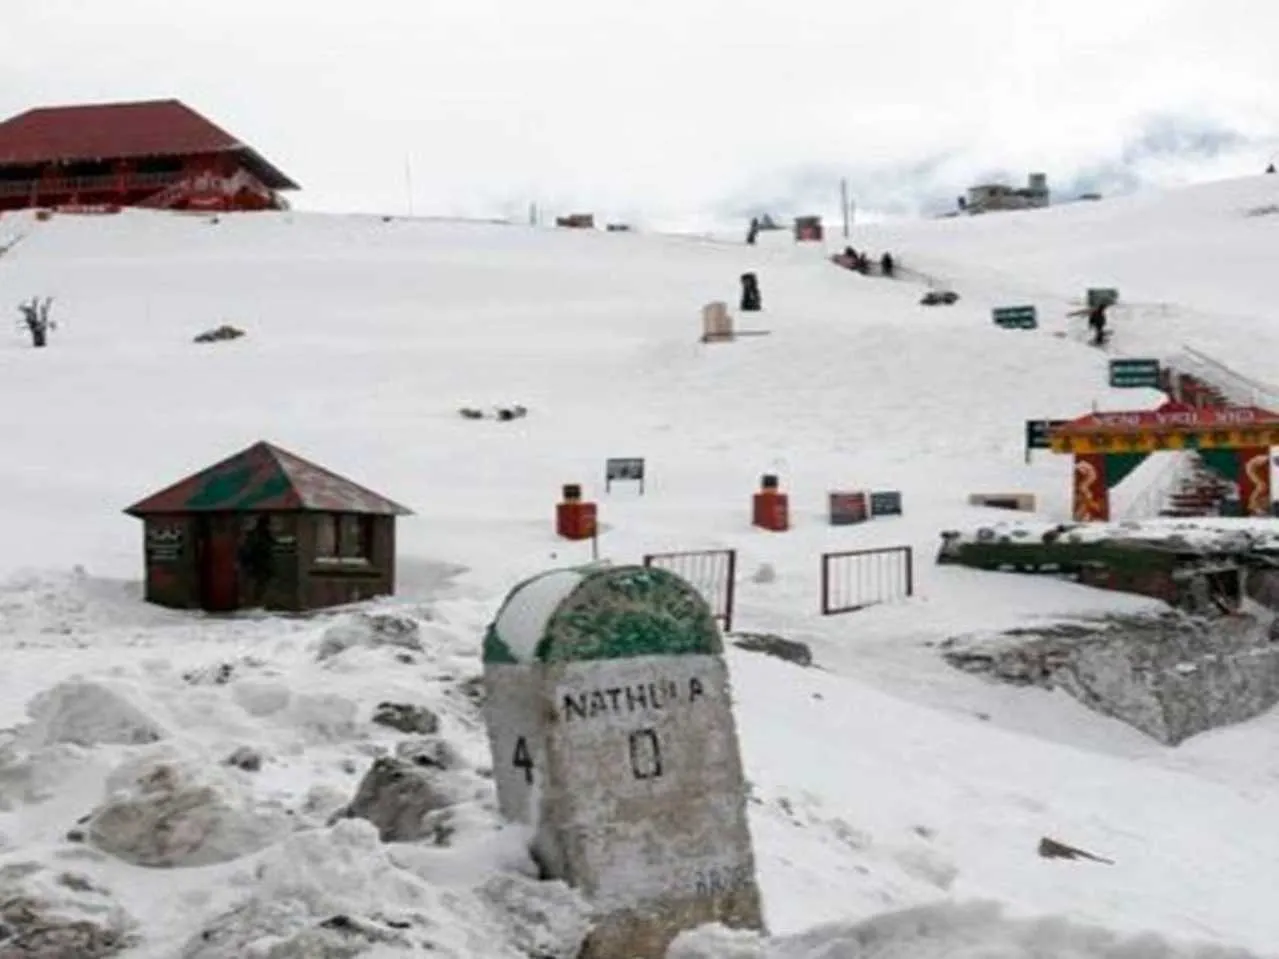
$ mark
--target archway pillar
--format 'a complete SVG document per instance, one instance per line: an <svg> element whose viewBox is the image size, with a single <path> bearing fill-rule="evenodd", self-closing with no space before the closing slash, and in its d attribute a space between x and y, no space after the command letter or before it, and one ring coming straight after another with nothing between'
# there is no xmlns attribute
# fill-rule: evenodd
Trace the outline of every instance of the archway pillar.
<svg viewBox="0 0 1279 959"><path fill-rule="evenodd" d="M1089 454L1075 453L1074 458L1073 483L1073 519L1078 522L1108 521L1110 517L1108 485L1106 481L1106 455L1097 453Z"/></svg>
<svg viewBox="0 0 1279 959"><path fill-rule="evenodd" d="M1270 451L1269 447L1246 447L1238 449L1237 454L1238 459L1237 480L1243 514L1247 516L1270 516L1272 496L1271 486Z"/></svg>

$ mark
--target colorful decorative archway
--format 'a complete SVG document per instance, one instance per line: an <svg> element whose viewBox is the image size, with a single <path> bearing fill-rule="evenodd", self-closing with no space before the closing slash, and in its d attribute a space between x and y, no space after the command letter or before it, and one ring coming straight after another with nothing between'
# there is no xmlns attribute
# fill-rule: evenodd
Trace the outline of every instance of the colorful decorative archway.
<svg viewBox="0 0 1279 959"><path fill-rule="evenodd" d="M1210 453L1211 465L1238 483L1244 516L1271 516L1270 448L1279 444L1279 414L1256 407L1195 407L1170 401L1153 410L1117 412L1094 412L1064 424L1048 434L1052 452L1074 455L1073 514L1075 521L1105 521L1110 518L1109 492L1134 470L1152 452L1186 450Z"/></svg>

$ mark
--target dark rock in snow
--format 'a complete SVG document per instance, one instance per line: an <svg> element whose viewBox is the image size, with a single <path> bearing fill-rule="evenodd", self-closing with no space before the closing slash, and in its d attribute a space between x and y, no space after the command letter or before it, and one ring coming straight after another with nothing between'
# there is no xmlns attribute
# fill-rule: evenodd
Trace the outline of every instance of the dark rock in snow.
<svg viewBox="0 0 1279 959"><path fill-rule="evenodd" d="M257 772L262 768L263 759L261 753L251 747L243 746L233 751L223 763L248 772Z"/></svg>
<svg viewBox="0 0 1279 959"><path fill-rule="evenodd" d="M1076 860L1083 859L1113 865L1113 860L1104 858L1047 837L1042 837L1038 847L1038 855L1043 858L1058 858Z"/></svg>
<svg viewBox="0 0 1279 959"><path fill-rule="evenodd" d="M377 707L372 719L373 723L389 727L405 733L425 735L433 735L438 732L440 724L438 716L427 707L401 703L382 702Z"/></svg>
<svg viewBox="0 0 1279 959"><path fill-rule="evenodd" d="M376 826L381 842L411 842L430 837L435 829L428 820L428 816L453 804L456 798L438 769L399 758L382 757L376 760L361 782L354 798L342 814L347 818L362 818Z"/></svg>
<svg viewBox="0 0 1279 959"><path fill-rule="evenodd" d="M773 634L748 633L746 634L733 634L732 639L735 646L748 651L763 653L797 665L806 667L812 665L813 659L810 647L803 643Z"/></svg>
<svg viewBox="0 0 1279 959"><path fill-rule="evenodd" d="M414 765L442 770L450 770L458 768L461 764L460 758L451 745L444 739L436 737L408 740L397 744L395 751L396 758L409 762Z"/></svg>
<svg viewBox="0 0 1279 959"><path fill-rule="evenodd" d="M133 943L124 929L104 926L82 919L75 920L53 915L38 901L23 896L0 900L0 959L102 959L119 954Z"/></svg>
<svg viewBox="0 0 1279 959"><path fill-rule="evenodd" d="M208 343L233 340L247 335L243 330L228 324L223 324L214 329L198 334L193 341L197 343Z"/></svg>
<svg viewBox="0 0 1279 959"><path fill-rule="evenodd" d="M371 648L387 646L422 652L423 648L418 620L409 617L387 613L373 613L359 612L343 618L325 630L318 643L317 659L323 660L356 646Z"/></svg>

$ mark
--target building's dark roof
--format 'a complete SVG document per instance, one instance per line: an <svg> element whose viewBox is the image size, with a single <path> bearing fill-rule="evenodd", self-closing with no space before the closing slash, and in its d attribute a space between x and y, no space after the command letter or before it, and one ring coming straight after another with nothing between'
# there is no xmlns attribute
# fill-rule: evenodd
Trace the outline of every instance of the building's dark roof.
<svg viewBox="0 0 1279 959"><path fill-rule="evenodd" d="M387 515L411 515L412 511L344 478L265 441L260 442L154 494L128 508L126 513L136 516L198 512L267 512L296 510Z"/></svg>
<svg viewBox="0 0 1279 959"><path fill-rule="evenodd" d="M0 167L126 158L167 157L206 153L235 153L264 184L273 189L297 189L297 184L248 146L178 100L164 100L38 108L25 112L0 123Z"/></svg>

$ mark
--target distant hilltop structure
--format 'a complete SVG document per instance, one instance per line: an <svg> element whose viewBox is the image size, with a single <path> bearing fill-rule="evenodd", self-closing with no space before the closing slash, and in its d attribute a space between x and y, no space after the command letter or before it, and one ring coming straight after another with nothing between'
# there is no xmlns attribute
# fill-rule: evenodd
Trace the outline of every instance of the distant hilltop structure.
<svg viewBox="0 0 1279 959"><path fill-rule="evenodd" d="M1032 173L1028 176L1027 185L1019 188L1000 183L979 184L969 187L966 196L958 199L959 211L974 214L1001 211L1045 208L1051 203L1046 173Z"/></svg>

